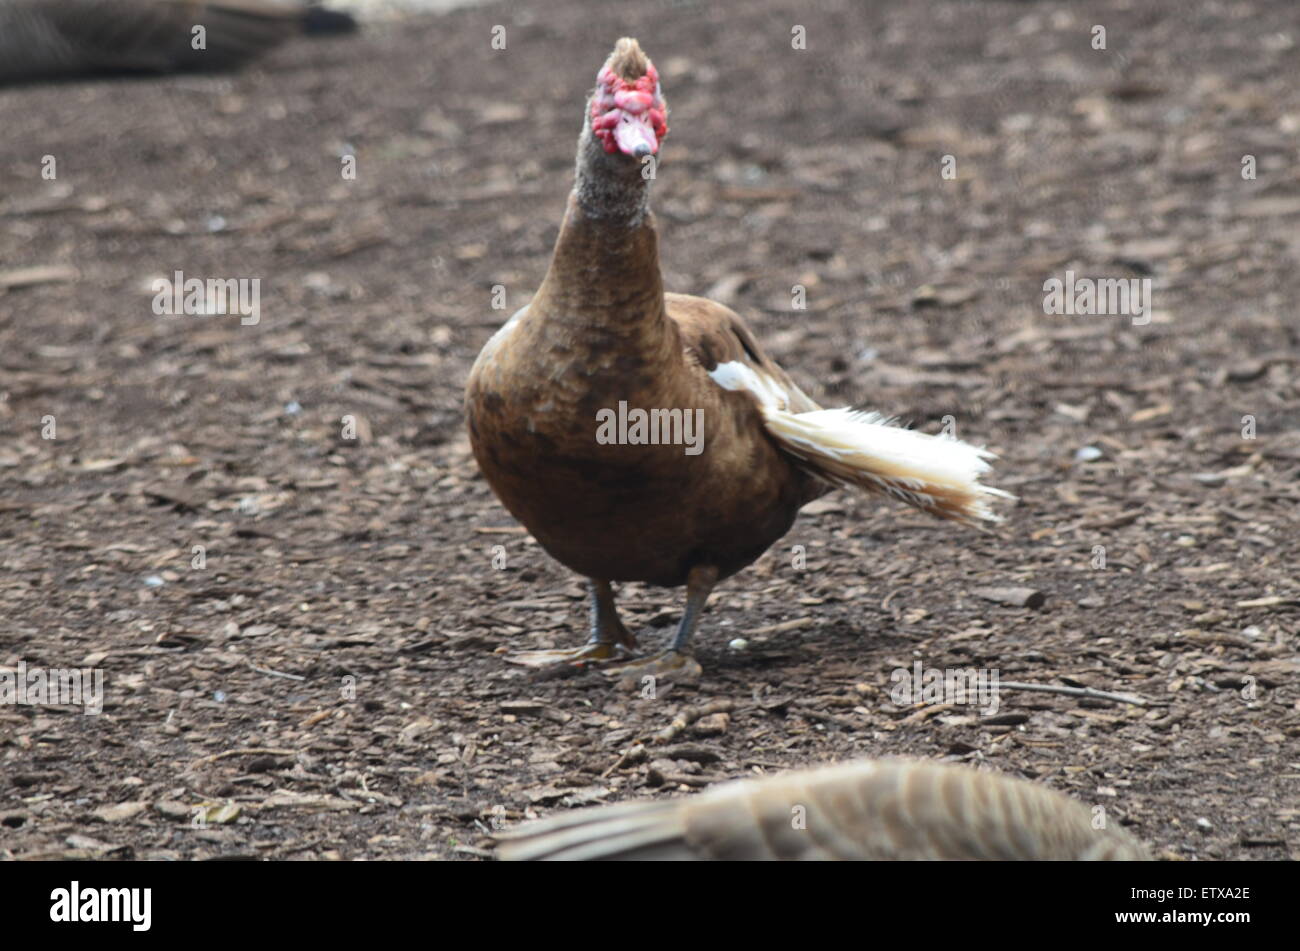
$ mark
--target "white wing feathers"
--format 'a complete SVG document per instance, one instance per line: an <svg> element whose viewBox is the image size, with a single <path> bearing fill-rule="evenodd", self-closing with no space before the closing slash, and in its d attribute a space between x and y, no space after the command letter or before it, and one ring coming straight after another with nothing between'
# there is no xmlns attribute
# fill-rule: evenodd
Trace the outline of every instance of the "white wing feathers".
<svg viewBox="0 0 1300 951"><path fill-rule="evenodd" d="M994 454L950 437L929 435L904 428L876 413L844 408L798 413L789 412L789 394L770 375L744 362L734 361L717 365L709 376L726 390L747 390L759 403L768 433L810 472L832 484L887 495L935 515L968 523L1000 520L988 504L993 497L1012 498L1008 493L979 483Z"/></svg>

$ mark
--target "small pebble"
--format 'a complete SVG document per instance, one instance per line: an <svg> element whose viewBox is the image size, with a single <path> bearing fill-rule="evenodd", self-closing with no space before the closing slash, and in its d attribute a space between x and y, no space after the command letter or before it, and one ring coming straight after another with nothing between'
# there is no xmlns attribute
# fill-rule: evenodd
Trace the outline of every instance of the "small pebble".
<svg viewBox="0 0 1300 951"><path fill-rule="evenodd" d="M748 647L748 642L746 639L737 637L731 640L728 644L729 649L736 651L745 651Z"/></svg>

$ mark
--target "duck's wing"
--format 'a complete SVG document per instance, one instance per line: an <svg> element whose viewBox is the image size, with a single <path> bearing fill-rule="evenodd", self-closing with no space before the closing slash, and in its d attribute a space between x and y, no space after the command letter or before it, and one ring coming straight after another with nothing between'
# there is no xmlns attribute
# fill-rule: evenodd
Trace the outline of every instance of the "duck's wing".
<svg viewBox="0 0 1300 951"><path fill-rule="evenodd" d="M1000 520L989 503L996 498L1012 498L1006 492L980 483L993 453L947 436L934 436L904 428L880 414L847 407L825 410L800 391L785 371L763 353L742 320L727 308L705 299L669 294L664 296L668 313L682 332L689 365L693 360L722 389L744 392L756 402L768 435L807 473L823 483L890 497L937 516L970 524Z"/></svg>
<svg viewBox="0 0 1300 951"><path fill-rule="evenodd" d="M778 364L767 356L741 317L727 307L707 299L688 295L669 293L664 295L667 314L676 324L682 336L688 364L696 365L724 389L748 389L757 399L787 412L802 413L820 409L819 405L804 393Z"/></svg>

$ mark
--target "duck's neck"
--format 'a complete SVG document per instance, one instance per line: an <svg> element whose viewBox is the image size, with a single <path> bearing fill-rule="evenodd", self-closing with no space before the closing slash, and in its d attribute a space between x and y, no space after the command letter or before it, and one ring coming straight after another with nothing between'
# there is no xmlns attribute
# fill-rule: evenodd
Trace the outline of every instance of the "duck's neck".
<svg viewBox="0 0 1300 951"><path fill-rule="evenodd" d="M592 133L588 117L580 137L577 155L574 194L581 209L592 219L631 228L638 227L648 210L649 173L645 170L653 164L653 159L638 162L620 153L607 154L601 143Z"/></svg>
<svg viewBox="0 0 1300 951"><path fill-rule="evenodd" d="M639 165L621 154L607 155L587 126L580 141L575 184L547 275L537 295L549 319L600 328L614 335L662 336L666 320L654 217L647 208L648 180L641 175Z"/></svg>

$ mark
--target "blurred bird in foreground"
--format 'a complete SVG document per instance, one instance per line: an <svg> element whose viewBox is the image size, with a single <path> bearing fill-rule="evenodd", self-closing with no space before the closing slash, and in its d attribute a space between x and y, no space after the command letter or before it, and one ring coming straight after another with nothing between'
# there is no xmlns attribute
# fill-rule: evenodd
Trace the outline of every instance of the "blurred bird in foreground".
<svg viewBox="0 0 1300 951"><path fill-rule="evenodd" d="M1145 845L1073 799L1032 782L951 765L907 760L867 760L724 784L699 795L670 800L635 801L573 811L528 824L497 836L499 858L509 860L1150 860Z"/></svg>
<svg viewBox="0 0 1300 951"><path fill-rule="evenodd" d="M235 68L297 35L352 32L357 23L350 15L321 8L298 0L0 0L0 84L99 73L198 71L217 71Z"/></svg>

